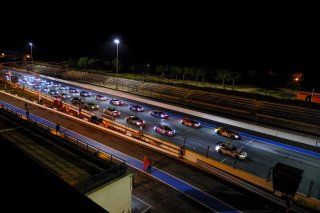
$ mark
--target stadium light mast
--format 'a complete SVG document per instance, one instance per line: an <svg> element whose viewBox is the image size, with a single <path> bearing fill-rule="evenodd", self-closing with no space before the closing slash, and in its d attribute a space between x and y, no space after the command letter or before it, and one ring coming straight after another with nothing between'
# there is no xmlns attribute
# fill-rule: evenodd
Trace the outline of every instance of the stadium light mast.
<svg viewBox="0 0 320 213"><path fill-rule="evenodd" d="M118 39L114 39L114 43L116 44L116 89L118 89L118 46L120 42L120 40Z"/></svg>

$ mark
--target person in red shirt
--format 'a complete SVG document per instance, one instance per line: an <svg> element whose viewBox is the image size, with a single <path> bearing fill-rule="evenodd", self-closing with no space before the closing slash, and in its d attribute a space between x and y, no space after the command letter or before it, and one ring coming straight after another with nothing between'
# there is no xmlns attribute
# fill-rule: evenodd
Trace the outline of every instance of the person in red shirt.
<svg viewBox="0 0 320 213"><path fill-rule="evenodd" d="M150 173L151 175L151 170L152 162L150 157L147 161L147 173Z"/></svg>
<svg viewBox="0 0 320 213"><path fill-rule="evenodd" d="M143 161L143 170L146 171L147 167L147 163L148 159L147 156L144 156Z"/></svg>

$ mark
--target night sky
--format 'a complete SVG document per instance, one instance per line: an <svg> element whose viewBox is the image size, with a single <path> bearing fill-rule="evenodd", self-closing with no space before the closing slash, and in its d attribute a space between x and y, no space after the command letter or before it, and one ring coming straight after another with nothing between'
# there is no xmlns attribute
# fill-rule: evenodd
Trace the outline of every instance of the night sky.
<svg viewBox="0 0 320 213"><path fill-rule="evenodd" d="M119 56L127 64L141 63L212 67L217 68L247 69L284 67L288 70L300 70L311 73L319 68L318 63L320 55L319 34L319 13L313 10L318 7L310 5L304 7L300 5L242 5L218 5L199 3L190 4L148 3L138 5L125 3L111 5L102 1L95 4L91 3L72 5L61 4L25 5L19 8L11 6L9 10L3 11L2 18L0 51L11 50L30 51L30 47L26 44L30 41L34 43L33 51L34 59L58 61L73 57L89 56L94 58L109 59L115 58L116 46L112 41L117 36L121 41L119 48Z"/></svg>

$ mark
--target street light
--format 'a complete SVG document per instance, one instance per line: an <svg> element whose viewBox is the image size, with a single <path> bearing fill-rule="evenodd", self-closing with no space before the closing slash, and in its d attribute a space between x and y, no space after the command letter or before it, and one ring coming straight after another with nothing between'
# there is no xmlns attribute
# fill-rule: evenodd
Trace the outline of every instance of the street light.
<svg viewBox="0 0 320 213"><path fill-rule="evenodd" d="M117 52L116 55L116 89L118 89L118 45L120 42L120 40L118 39L116 39L115 38L114 43L116 43Z"/></svg>
<svg viewBox="0 0 320 213"><path fill-rule="evenodd" d="M30 42L29 44L31 48L31 52L32 66L32 72L33 70L33 60L32 47L34 45Z"/></svg>

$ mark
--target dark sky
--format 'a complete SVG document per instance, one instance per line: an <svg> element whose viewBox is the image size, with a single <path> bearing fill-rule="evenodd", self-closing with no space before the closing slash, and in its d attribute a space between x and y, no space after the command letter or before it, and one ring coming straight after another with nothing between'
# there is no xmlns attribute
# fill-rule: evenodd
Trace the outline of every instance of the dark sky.
<svg viewBox="0 0 320 213"><path fill-rule="evenodd" d="M238 5L218 5L199 3L157 3L131 4L123 2L116 5L111 5L107 2L100 1L100 3L91 3L70 5L66 3L54 4L45 3L37 5L24 5L19 8L12 6L2 14L1 36L0 51L14 49L30 51L30 47L26 44L31 40L34 44L33 51L34 59L58 60L70 57L79 57L86 56L107 59L115 58L116 53L116 46L112 41L117 35L120 39L119 57L128 63L141 63L225 67L242 67L246 69L260 67L292 66L298 69L310 69L317 64L319 56L319 16L314 5L245 5L238 3Z"/></svg>

